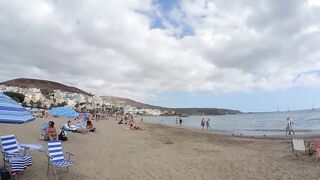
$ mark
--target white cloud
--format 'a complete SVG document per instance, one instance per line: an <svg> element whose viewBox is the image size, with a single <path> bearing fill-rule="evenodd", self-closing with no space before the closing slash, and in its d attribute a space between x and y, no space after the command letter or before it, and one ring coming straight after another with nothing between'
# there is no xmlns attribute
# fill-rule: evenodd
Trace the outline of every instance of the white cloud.
<svg viewBox="0 0 320 180"><path fill-rule="evenodd" d="M320 6L320 0L308 0L309 5L312 6Z"/></svg>
<svg viewBox="0 0 320 180"><path fill-rule="evenodd" d="M88 1L75 0L71 1L45 1L31 0L24 4L19 1L0 1L0 58L1 63L0 80L5 80L18 77L29 77L54 80L76 86L90 92L95 92L101 95L115 95L128 97L140 100L156 97L158 92L167 91L181 91L192 92L211 91L217 93L268 91L287 88L298 85L318 84L319 78L308 75L298 76L304 73L320 69L319 53L317 48L320 44L319 24L320 10L315 1L286 0L282 1L272 0L258 1L226 1L184 0L180 2L180 6L166 12L179 25L173 26L162 18L164 24L167 29L149 29L153 20L139 12L156 12L160 18L164 16L157 5L149 1L144 0L138 1L100 1L96 0ZM190 27L194 34L179 38L185 29ZM295 80L299 76L299 81Z"/></svg>

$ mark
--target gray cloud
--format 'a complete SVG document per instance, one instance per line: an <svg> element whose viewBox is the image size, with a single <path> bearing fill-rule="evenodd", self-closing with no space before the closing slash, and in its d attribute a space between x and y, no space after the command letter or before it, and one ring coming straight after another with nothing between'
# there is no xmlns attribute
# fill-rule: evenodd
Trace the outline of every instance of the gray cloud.
<svg viewBox="0 0 320 180"><path fill-rule="evenodd" d="M53 80L79 87L90 92L95 92L101 95L117 95L129 97L141 100L148 98L155 98L158 92L165 91L182 91L191 92L212 91L218 93L241 91L272 90L281 89L299 85L305 86L318 80L316 74L299 76L301 74L320 69L319 53L316 48L320 46L320 22L320 7L305 1L296 0L276 1L224 1L186 0L182 1L179 7L167 12L178 24L177 29L169 24L167 29L149 29L153 20L137 11L163 13L150 1L141 0L132 2L124 1L48 1L32 0L25 4L18 1L0 1L0 58L1 64L0 81L18 77L27 77ZM194 34L177 39L173 34L181 32L181 26L185 28L191 27Z"/></svg>

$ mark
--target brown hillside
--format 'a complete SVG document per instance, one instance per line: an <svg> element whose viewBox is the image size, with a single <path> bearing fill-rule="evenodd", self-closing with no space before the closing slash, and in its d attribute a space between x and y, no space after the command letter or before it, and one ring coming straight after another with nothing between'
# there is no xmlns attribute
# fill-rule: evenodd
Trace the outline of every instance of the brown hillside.
<svg viewBox="0 0 320 180"><path fill-rule="evenodd" d="M17 78L19 79L15 79L6 81L0 83L0 85L12 86L26 88L32 88L47 89L54 90L54 89L68 92L84 94L85 95L92 95L82 90L75 87L69 86L56 82L45 80L34 79L22 78Z"/></svg>
<svg viewBox="0 0 320 180"><path fill-rule="evenodd" d="M154 109L158 109L162 111L174 111L179 114L194 115L204 115L202 114L209 115L220 115L235 114L242 113L241 111L228 109L210 108L172 108L156 106L142 103L126 98L117 97L113 96L101 96L102 99L107 101L113 104L122 105L129 105L133 107L141 108Z"/></svg>

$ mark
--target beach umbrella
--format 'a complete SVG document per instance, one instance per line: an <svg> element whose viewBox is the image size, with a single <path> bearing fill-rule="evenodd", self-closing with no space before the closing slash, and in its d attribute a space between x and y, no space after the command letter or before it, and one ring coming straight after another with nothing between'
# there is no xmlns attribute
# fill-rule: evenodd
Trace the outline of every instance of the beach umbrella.
<svg viewBox="0 0 320 180"><path fill-rule="evenodd" d="M49 112L50 115L55 116L69 118L75 118L79 116L79 115L76 111L69 107L54 107L56 108L52 108Z"/></svg>
<svg viewBox="0 0 320 180"><path fill-rule="evenodd" d="M18 103L6 95L0 92L0 123L4 123L19 124L27 123L34 120L35 118L34 116Z"/></svg>

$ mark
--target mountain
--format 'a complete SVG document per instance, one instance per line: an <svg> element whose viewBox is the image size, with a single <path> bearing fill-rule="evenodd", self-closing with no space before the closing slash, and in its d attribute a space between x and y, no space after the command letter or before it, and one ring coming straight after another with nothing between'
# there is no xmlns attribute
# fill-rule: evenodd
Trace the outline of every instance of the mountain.
<svg viewBox="0 0 320 180"><path fill-rule="evenodd" d="M113 96L100 96L100 98L102 98L104 100L113 104L120 105L127 105L138 108L160 108L157 106L155 106L142 103L126 98L117 97Z"/></svg>
<svg viewBox="0 0 320 180"><path fill-rule="evenodd" d="M138 108L143 109L158 109L162 111L166 111L168 115L174 115L178 114L183 115L183 114L190 115L219 115L234 114L243 113L237 110L226 109L212 108L171 108L151 105L135 101L131 99L112 96L101 96L102 99L107 101L113 104L120 105L127 105ZM74 93L78 93L86 95L92 95L84 91L75 87L69 86L56 82L45 80L36 79L20 78L16 79L5 81L0 83L0 85L13 86L25 88L34 88L54 90L55 89ZM176 113L172 113L173 110Z"/></svg>
<svg viewBox="0 0 320 180"><path fill-rule="evenodd" d="M22 78L17 78L19 79L15 79L6 81L0 83L0 85L12 86L26 88L35 88L44 89L55 90L53 89L64 91L73 93L77 93L91 96L91 94L75 87L65 85L57 82L45 80L36 79Z"/></svg>
<svg viewBox="0 0 320 180"><path fill-rule="evenodd" d="M107 101L113 104L120 105L129 105L133 107L151 109L158 109L162 111L166 111L170 112L173 111L178 114L183 115L181 114L192 115L218 115L237 114L242 113L241 111L237 110L226 109L212 108L172 108L157 106L147 104L138 102L131 99L118 97L112 96L101 96L102 99Z"/></svg>

